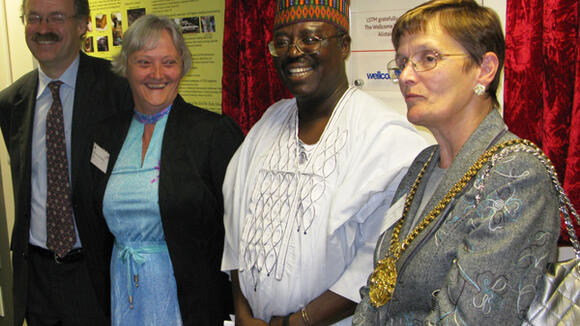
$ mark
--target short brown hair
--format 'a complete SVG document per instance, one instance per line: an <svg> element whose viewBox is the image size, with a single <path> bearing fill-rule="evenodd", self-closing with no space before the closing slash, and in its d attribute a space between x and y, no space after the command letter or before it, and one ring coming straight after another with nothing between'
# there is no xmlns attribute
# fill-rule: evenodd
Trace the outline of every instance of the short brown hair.
<svg viewBox="0 0 580 326"><path fill-rule="evenodd" d="M491 98L495 106L499 107L496 93L500 80L500 73L505 60L505 41L500 20L496 12L489 8L481 6L474 0L433 0L422 4L408 11L397 20L392 31L392 40L394 47L398 49L402 36L407 33L411 34L425 31L429 23L436 19L443 30L463 46L469 55L472 64L481 64L485 53L492 52L497 55L499 62L498 72L486 91Z"/></svg>

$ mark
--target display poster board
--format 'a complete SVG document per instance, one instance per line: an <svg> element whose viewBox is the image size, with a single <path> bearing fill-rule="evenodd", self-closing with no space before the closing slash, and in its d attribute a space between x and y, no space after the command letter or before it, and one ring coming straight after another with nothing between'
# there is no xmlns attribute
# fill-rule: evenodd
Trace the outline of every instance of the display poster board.
<svg viewBox="0 0 580 326"><path fill-rule="evenodd" d="M91 11L89 30L83 45L83 51L92 56L110 59L120 52L123 33L136 19L145 14L154 14L172 18L181 27L184 38L192 54L193 60L192 68L181 82L179 92L187 102L215 112L221 112L222 68L222 49L224 26L224 11L225 1L220 0L89 0Z"/></svg>
<svg viewBox="0 0 580 326"><path fill-rule="evenodd" d="M399 85L393 81L387 70L387 63L395 57L395 51L391 41L391 35L392 29L397 19L408 10L426 1L423 0L391 1L357 0L351 2L350 15L351 54L347 61L347 73L350 84L356 86L381 99L386 105L406 116L406 105L399 89ZM434 138L426 128L416 126L420 133L430 143L435 143ZM484 4L494 9L499 10L488 4Z"/></svg>
<svg viewBox="0 0 580 326"><path fill-rule="evenodd" d="M387 63L394 58L395 52L391 40L391 31L397 19L408 10L426 1L424 0L391 1L358 0L351 2L350 13L350 33L352 38L351 55L348 63L350 83L369 91L395 92L399 93L399 86L393 82L387 70Z"/></svg>

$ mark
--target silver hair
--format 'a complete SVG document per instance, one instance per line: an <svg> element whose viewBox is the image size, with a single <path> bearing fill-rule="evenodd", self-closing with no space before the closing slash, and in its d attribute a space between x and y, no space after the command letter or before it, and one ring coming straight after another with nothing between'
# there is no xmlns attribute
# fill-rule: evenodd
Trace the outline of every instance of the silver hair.
<svg viewBox="0 0 580 326"><path fill-rule="evenodd" d="M185 43L184 39L178 26L173 20L165 17L153 15L145 15L136 20L127 30L123 37L121 52L113 58L112 65L112 70L120 76L125 77L128 63L128 58L135 52L146 48L151 49L157 46L159 37L164 30L168 31L172 38L174 46L181 55L183 66L181 77L187 74L192 64L192 57L190 52Z"/></svg>

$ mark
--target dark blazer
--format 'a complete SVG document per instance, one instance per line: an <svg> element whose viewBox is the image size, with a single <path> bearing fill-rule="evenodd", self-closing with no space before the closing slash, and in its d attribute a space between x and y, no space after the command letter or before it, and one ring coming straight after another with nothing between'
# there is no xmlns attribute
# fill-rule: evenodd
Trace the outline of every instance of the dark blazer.
<svg viewBox="0 0 580 326"><path fill-rule="evenodd" d="M98 219L90 220L84 214L81 205L83 194L89 193L83 184L88 174L87 164L85 160L89 146L89 137L98 122L122 110L132 108L129 88L126 80L111 73L110 62L80 53L80 58L74 97L71 139L71 182L73 207L77 226L95 292L106 313L109 309L109 258L112 246L112 238L104 222ZM13 254L15 319L16 325L21 325L23 321L27 302L28 253L31 201L31 154L32 130L38 84L38 70L34 70L22 77L0 93L0 124L10 157L15 199L15 223L13 231L11 247Z"/></svg>
<svg viewBox="0 0 580 326"><path fill-rule="evenodd" d="M223 325L223 321L231 310L231 290L226 274L220 272L221 257L224 243L222 185L226 169L230 159L241 142L243 135L238 127L229 117L204 110L187 103L178 95L174 102L168 118L162 143L159 183L159 203L163 228L176 280L179 304L184 325ZM123 113L104 123L95 137L95 143L107 151L110 155L106 174L91 164L92 180L95 185L95 212L102 220L102 202L107 183L128 131L133 113Z"/></svg>

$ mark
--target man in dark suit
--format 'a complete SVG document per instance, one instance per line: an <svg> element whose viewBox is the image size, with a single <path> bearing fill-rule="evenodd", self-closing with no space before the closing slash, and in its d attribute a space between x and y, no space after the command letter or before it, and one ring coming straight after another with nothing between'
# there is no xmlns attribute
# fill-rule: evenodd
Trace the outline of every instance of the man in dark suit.
<svg viewBox="0 0 580 326"><path fill-rule="evenodd" d="M87 158L90 154L90 136L97 123L122 110L131 109L131 105L122 105L131 96L126 81L113 75L108 61L90 57L80 52L81 41L87 29L89 14L88 0L23 0L22 11L27 45L39 64L39 68L25 75L0 93L0 124L10 156L15 198L15 222L11 247L13 253L15 324L21 325L25 317L29 325L109 325L109 264L112 240L104 221L87 219L83 202L91 190L83 186L88 169ZM62 218L47 207L52 206L55 192L52 180L56 165L65 176L59 180L67 184L57 191L63 194L63 205L70 213L62 213ZM55 164L53 142L56 137L53 123L55 114L60 114L61 145L58 155L65 164ZM59 232L65 236L70 245L55 245L54 234Z"/></svg>

